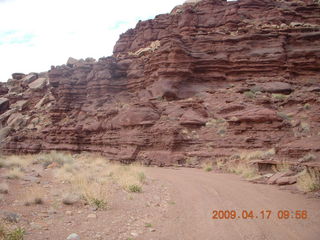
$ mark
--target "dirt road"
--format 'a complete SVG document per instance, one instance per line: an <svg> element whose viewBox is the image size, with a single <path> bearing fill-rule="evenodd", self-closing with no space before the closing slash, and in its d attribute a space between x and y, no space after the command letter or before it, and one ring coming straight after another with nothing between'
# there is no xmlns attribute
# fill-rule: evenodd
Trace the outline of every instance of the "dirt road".
<svg viewBox="0 0 320 240"><path fill-rule="evenodd" d="M256 240L313 240L320 239L320 200L316 199L307 199L304 195L290 193L275 186L253 184L245 181L236 175L207 172L197 169L186 169L182 168L178 169L150 168L148 171L149 176L161 182L168 187L174 202L170 203L168 214L165 218L165 221L155 223L156 233L147 233L140 239L157 240L209 240L222 239L231 240L235 239ZM212 210L236 210L237 214L237 218L233 220L212 220ZM293 218L296 210L307 210L308 215L307 219L302 220ZM278 219L277 214L279 210L290 210L290 215L289 219ZM241 214L243 210L254 211L254 219L241 219ZM262 210L271 210L272 212L269 219L262 219L260 212Z"/></svg>

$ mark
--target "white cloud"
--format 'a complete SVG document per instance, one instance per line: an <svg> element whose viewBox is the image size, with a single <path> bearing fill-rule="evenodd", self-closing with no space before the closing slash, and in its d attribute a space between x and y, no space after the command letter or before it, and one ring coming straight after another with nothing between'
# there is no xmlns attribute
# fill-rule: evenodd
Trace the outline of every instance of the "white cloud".
<svg viewBox="0 0 320 240"><path fill-rule="evenodd" d="M143 20L154 17L156 15L162 13L170 12L174 6L183 3L183 0L163 0L159 1L145 0L120 0L116 1L96 0L57 0L53 1L47 0L0 0L0 81L6 81L12 72L36 72L48 70L51 65L60 65L65 63L69 56L80 58L92 57L96 58L111 55L113 47L120 34L130 28L134 27L139 19Z"/></svg>

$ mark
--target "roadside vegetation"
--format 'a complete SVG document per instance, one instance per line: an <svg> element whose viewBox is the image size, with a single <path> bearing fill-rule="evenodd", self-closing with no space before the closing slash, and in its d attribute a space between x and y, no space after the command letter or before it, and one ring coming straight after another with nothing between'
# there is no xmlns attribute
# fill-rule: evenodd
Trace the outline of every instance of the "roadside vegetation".
<svg viewBox="0 0 320 240"><path fill-rule="evenodd" d="M254 161L257 160L267 159L271 157L275 154L275 150L273 149L268 149L270 150L260 151L245 151L238 154L233 155L227 159L218 159L216 162L217 167L222 170L242 176L244 178L249 180L254 179L260 177L259 173L257 169L253 164Z"/></svg>
<svg viewBox="0 0 320 240"><path fill-rule="evenodd" d="M202 166L203 170L207 171L208 172L212 171L213 169L212 163L204 163Z"/></svg>
<svg viewBox="0 0 320 240"><path fill-rule="evenodd" d="M308 192L320 190L320 171L315 169L309 168L308 168L301 172L301 173L297 180L297 184L299 189L303 191Z"/></svg>
<svg viewBox="0 0 320 240"><path fill-rule="evenodd" d="M22 228L18 227L14 228L8 224L4 222L0 222L0 240L23 240L25 232L26 231Z"/></svg>
<svg viewBox="0 0 320 240"><path fill-rule="evenodd" d="M118 187L130 193L139 193L143 191L143 186L147 180L144 167L138 164L126 165L122 165L118 163L111 163L106 159L98 155L84 153L80 155L73 155L61 152L52 151L48 153L43 153L36 155L32 155L20 156L14 155L0 158L0 167L6 169L4 176L10 180L23 178L27 167L33 165L39 164L45 169L52 169L54 177L60 182L66 184L69 190L62 196L62 203L66 205L71 205L83 201L97 209L103 210L107 208L111 197L113 187ZM27 188L23 201L26 206L45 203L45 191L38 186ZM0 192L4 194L9 192L9 188L7 183L0 183Z"/></svg>

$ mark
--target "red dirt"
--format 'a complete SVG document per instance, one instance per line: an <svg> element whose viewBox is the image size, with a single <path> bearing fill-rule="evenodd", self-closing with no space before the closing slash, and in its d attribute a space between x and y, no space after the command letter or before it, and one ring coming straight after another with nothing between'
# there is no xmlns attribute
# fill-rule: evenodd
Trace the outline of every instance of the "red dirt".
<svg viewBox="0 0 320 240"><path fill-rule="evenodd" d="M314 240L319 239L320 233L320 201L317 199L308 199L304 196L299 194L293 194L287 191L281 191L278 187L256 184L252 184L241 180L238 176L229 174L209 173L201 170L180 168L175 170L171 169L152 168L148 169L149 174L167 185L172 198L176 204L169 207L169 212L165 220L158 221L156 238L151 233L145 235L144 239L154 239L169 240L173 239L186 240L192 240L199 239L204 240L223 239L232 240L230 239L257 240L265 239L276 240L288 239L295 240ZM252 210L258 214L262 210L272 210L272 215L269 220L258 219L248 220L241 219L233 220L211 220L213 210L235 210L239 212L243 210ZM277 219L277 210L288 210L292 211L301 210L307 210L309 215L307 220L299 220L295 219L281 220Z"/></svg>
<svg viewBox="0 0 320 240"><path fill-rule="evenodd" d="M60 198L62 193L68 190L66 185L58 182L51 175L51 169L42 172L40 167L36 169L41 175L39 184L32 183L21 180L12 180L8 181L10 188L9 194L3 195L4 200L0 202L1 211L4 210L21 214L21 218L18 224L27 230L25 240L38 240L42 239L57 240L65 240L68 235L74 232L80 235L82 240L101 239L125 240L129 239L150 240L192 240L199 239L204 240L223 239L230 240L234 239L279 240L285 239L296 240L317 240L320 233L320 200L315 198L309 199L303 195L281 190L274 186L253 184L242 180L236 175L208 172L198 169L181 168L177 169L159 168L147 168L148 181L141 194L130 194L119 189L115 189L110 200L108 209L104 211L94 211L89 207L80 203L70 206L63 205ZM213 210L236 210L239 214L243 210L253 210L258 217L261 210L273 210L270 219L257 219L215 220L211 219ZM23 206L23 200L27 187L39 185L45 189L46 195L43 205ZM277 218L278 210L308 210L308 218L304 220L291 218L286 220ZM96 214L97 218L90 219L86 216L90 214ZM148 222L153 226L147 227Z"/></svg>

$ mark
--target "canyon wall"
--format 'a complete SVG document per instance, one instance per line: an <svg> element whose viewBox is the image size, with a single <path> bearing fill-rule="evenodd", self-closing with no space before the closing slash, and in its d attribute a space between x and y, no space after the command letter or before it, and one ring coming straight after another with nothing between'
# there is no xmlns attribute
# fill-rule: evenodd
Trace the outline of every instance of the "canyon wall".
<svg viewBox="0 0 320 240"><path fill-rule="evenodd" d="M196 164L238 154L242 152L273 149L275 154L260 160L270 163L286 160L294 163L310 152L317 158L303 164L320 167L320 5L314 1L241 0L228 2L221 0L204 0L194 3L187 3L176 7L168 14L161 14L150 20L138 22L135 28L122 34L114 47L113 55L96 61L92 59L80 60L70 59L66 65L54 66L47 73L14 74L12 79L0 86L0 117L1 125L0 136L2 152L33 153L45 150L84 151L100 152L112 160L125 162L140 161L147 164L166 165Z"/></svg>

